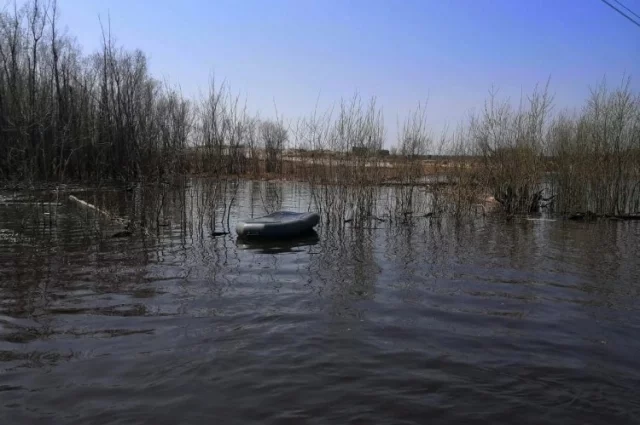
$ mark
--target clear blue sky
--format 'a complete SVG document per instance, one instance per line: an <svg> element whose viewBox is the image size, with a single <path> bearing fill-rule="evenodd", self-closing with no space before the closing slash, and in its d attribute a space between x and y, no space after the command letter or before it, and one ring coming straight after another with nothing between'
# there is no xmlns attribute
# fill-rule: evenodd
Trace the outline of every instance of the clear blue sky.
<svg viewBox="0 0 640 425"><path fill-rule="evenodd" d="M312 112L319 96L321 107L326 107L359 91L364 98L375 95L384 109L389 140L395 139L397 119L428 98L429 119L436 133L448 123L454 126L472 110L480 108L492 84L500 89L500 93L517 101L522 91L529 93L536 83L544 83L549 76L557 108L582 106L589 89L605 76L612 85L619 83L624 74L632 75L634 90L640 89L640 29L598 0L425 0L419 1L385 0L270 0L172 0L58 0L62 22L88 53L100 47L101 36L98 16L111 17L111 27L118 43L128 48L139 48L148 54L153 75L179 84L188 96L205 90L212 73L228 82L233 90L247 97L249 108L263 116L273 116L275 102L280 113L290 120ZM640 0L620 0L639 14Z"/></svg>

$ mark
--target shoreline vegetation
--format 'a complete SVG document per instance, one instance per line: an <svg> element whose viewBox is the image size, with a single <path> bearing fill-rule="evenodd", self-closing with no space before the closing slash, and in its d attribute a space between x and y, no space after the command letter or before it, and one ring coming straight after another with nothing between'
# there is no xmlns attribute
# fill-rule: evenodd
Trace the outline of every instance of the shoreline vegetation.
<svg viewBox="0 0 640 425"><path fill-rule="evenodd" d="M206 95L196 99L185 98L179 90L154 78L148 70L146 54L138 50L129 51L114 44L108 29L103 30L102 50L85 56L74 39L59 30L57 3L33 0L23 7L0 11L0 187L58 187L71 183L99 184L118 181L127 187L138 183L156 185L186 176L207 177L214 192L206 196L211 205L224 193L233 192L239 179L297 180L309 184L314 206L327 222L345 220L357 221L375 219L376 189L387 185L394 190L393 217L451 214L457 217L491 210L509 216L545 211L579 220L606 217L636 220L640 211L640 93L633 92L628 76L612 90L603 82L593 88L579 112L555 111L548 83L522 98L517 107L491 90L480 112L451 132L436 137L429 128L426 105L420 105L403 121L393 147L386 149L383 111L374 99L366 100L355 94L328 111L301 118L287 125L283 117L264 120L249 114L246 107L227 85L211 81ZM423 202L418 193L425 188L430 192L429 202ZM234 194L223 206L231 212Z"/></svg>

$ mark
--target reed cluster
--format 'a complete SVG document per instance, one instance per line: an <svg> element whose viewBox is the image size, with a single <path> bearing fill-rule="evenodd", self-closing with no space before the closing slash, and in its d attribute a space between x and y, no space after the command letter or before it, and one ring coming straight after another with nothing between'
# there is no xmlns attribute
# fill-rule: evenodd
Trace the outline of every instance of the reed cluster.
<svg viewBox="0 0 640 425"><path fill-rule="evenodd" d="M5 184L20 182L166 182L177 176L200 175L210 178L207 198L198 200L198 208L216 211L221 202L228 218L240 178L297 179L308 183L315 208L321 212L326 222L345 220L359 222L378 218L382 213L397 221L410 216L447 213L461 216L493 207L509 215L536 212L542 209L564 213L589 211L601 215L625 215L640 211L640 94L634 93L628 80L612 90L604 84L593 90L581 111L555 113L548 85L523 98L517 106L491 92L481 112L453 132L435 137L429 127L426 105L419 105L403 122L394 143L385 132L383 110L374 99L364 100L357 94L324 113L315 113L292 124L280 116L265 120L249 113L246 104L225 85L212 80L206 94L200 99L186 99L179 90L157 80L149 73L146 55L139 50L129 51L115 45L108 26L103 26L103 42L100 51L84 56L75 41L58 29L58 11L56 1L33 0L21 8L8 9L0 13L0 180ZM211 216L210 227L215 228L219 218Z"/></svg>

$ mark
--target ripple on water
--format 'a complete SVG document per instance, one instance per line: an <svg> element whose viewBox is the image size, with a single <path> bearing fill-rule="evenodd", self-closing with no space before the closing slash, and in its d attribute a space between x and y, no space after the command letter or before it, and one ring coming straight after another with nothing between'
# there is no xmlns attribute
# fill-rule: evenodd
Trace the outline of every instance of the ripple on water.
<svg viewBox="0 0 640 425"><path fill-rule="evenodd" d="M235 240L233 234L210 237L206 220L200 222L195 206L200 185L167 198L166 220L172 224L144 238L105 239L88 218L69 205L58 206L54 220L38 220L26 203L0 203L0 401L4 423L225 423L233 424L298 423L509 423L616 424L640 422L640 344L639 223L576 223L479 220L467 225L423 220L412 225L377 223L374 230L321 226L317 238L289 244L246 245ZM308 205L307 192L284 185L277 198L285 206ZM250 215L257 197L244 187L233 210L234 217Z"/></svg>

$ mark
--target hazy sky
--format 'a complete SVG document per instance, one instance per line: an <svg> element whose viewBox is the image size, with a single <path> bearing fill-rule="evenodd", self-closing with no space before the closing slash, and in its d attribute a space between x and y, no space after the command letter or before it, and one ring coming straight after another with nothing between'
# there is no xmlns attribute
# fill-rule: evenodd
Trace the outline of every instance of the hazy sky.
<svg viewBox="0 0 640 425"><path fill-rule="evenodd" d="M112 31L118 43L128 48L140 48L149 55L152 74L180 85L185 94L194 95L205 90L212 73L228 82L233 90L245 96L251 110L265 116L274 115L274 102L281 114L291 120L312 112L318 99L322 109L358 91L363 97L375 96L384 110L389 139L395 139L397 119L406 115L407 111L428 99L429 120L437 133L448 123L453 127L475 108L480 109L491 85L499 88L501 94L516 99L550 77L557 108L581 106L590 88L605 76L612 85L619 84L624 74L633 76L634 90L640 89L640 29L599 0L496 0L380 1L186 0L59 0L60 21L88 52L98 49L101 39L98 16L105 20L110 13ZM640 0L620 0L639 15Z"/></svg>

